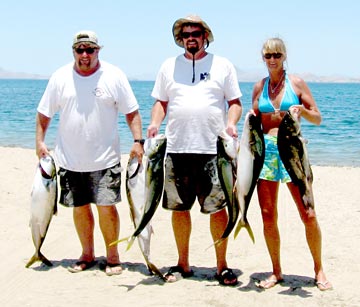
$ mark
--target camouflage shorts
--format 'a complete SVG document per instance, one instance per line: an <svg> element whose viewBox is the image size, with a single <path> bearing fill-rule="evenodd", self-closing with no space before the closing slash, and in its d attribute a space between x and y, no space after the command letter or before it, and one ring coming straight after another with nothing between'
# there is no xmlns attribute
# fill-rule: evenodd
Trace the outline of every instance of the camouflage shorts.
<svg viewBox="0 0 360 307"><path fill-rule="evenodd" d="M220 210L226 206L225 197L218 176L216 160L216 155L202 154L177 154L169 153L166 159L165 166L165 178L163 204L164 208L176 211L187 211L191 209L197 197L202 213L214 213Z"/></svg>
<svg viewBox="0 0 360 307"><path fill-rule="evenodd" d="M76 172L60 168L58 173L60 180L61 193L59 202L66 207L77 207L92 203L100 206L103 205L113 205L121 201L120 187L121 185L121 167L119 162L118 164L107 169L90 172Z"/></svg>

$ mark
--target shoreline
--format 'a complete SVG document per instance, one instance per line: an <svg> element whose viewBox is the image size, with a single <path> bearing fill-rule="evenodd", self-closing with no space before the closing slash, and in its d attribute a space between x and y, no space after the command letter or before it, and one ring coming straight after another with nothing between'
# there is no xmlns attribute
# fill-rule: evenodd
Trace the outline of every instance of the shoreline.
<svg viewBox="0 0 360 307"><path fill-rule="evenodd" d="M30 193L37 160L34 150L14 147L0 147L1 160L0 211L0 237L3 247L0 252L0 256L4 264L0 278L0 293L4 306L95 306L112 306L120 303L125 306L186 306L190 307L220 306L227 307L250 303L254 306L286 306L301 307L305 304L309 306L360 306L360 298L355 287L349 285L360 272L360 266L356 260L360 258L360 230L358 226L360 212L358 202L360 198L360 167L313 166L315 206L323 238L323 264L326 275L335 288L331 291L321 292L315 286L312 260L306 241L303 227L292 199L284 184L280 185L278 210L280 231L282 243L281 249L284 283L264 292L255 286L255 282L268 277L271 265L262 233L262 224L256 191L253 196L248 213L248 219L255 236L254 245L245 231L241 231L235 241L232 233L229 238L227 258L228 264L238 276L239 284L235 287L220 287L214 277L216 268L213 248L207 249L212 243L209 227L209 216L200 213L196 203L191 211L193 226L190 244L190 264L195 273L194 277L174 283L164 283L158 278L148 274L144 260L136 242L128 252L124 243L118 245L124 271L122 275L109 277L96 266L84 272L71 275L66 268L79 257L81 250L72 219L72 210L59 205L58 215L53 217L42 248L43 253L54 265L49 267L36 263L26 270L25 265L34 252L29 225ZM154 232L151 243L151 259L164 274L178 260L171 225L171 213L159 206L153 218ZM124 185L126 173L122 171L122 202L117 205L120 217L120 238L127 236L133 231ZM99 228L95 206L93 206L95 218L95 253L98 261L104 261L104 244ZM126 166L128 155L122 154L122 166Z"/></svg>
<svg viewBox="0 0 360 307"><path fill-rule="evenodd" d="M310 161L311 167L325 167L344 168L360 168L360 160L356 162L349 162L349 164L341 164L343 165L337 164L338 165L333 164L329 164L323 163L325 164L320 164L312 163L311 158L310 156ZM24 150L35 151L34 147L24 147L16 145L1 145L0 143L0 150L8 148L9 149L15 149ZM123 150L121 154L121 156L128 155L129 153L124 150Z"/></svg>

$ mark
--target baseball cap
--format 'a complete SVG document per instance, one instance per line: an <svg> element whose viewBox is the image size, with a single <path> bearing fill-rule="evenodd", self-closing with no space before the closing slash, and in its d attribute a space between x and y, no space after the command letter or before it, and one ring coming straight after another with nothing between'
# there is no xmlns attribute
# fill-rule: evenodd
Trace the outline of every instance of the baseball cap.
<svg viewBox="0 0 360 307"><path fill-rule="evenodd" d="M73 39L73 47L78 44L83 43L87 43L95 45L100 48L101 47L98 43L98 38L95 32L87 30L83 30L76 33Z"/></svg>

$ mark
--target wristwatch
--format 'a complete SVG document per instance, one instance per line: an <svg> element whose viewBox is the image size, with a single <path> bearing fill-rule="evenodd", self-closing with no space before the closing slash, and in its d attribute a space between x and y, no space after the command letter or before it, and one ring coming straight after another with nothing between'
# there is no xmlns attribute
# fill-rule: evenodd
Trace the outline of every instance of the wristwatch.
<svg viewBox="0 0 360 307"><path fill-rule="evenodd" d="M134 143L141 143L139 144L144 145L145 141L145 139L134 139Z"/></svg>

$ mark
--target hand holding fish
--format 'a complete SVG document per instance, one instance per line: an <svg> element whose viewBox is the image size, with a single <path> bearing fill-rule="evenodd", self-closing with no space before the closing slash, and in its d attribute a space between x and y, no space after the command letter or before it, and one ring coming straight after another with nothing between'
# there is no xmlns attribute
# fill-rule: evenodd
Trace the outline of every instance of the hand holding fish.
<svg viewBox="0 0 360 307"><path fill-rule="evenodd" d="M252 241L256 242L251 228L247 219L247 214L248 208L264 162L265 150L264 138L260 118L254 115L254 112L248 112L244 122L244 127L240 142L240 147L237 158L237 177L235 187L236 192L239 203L241 216L235 231L234 236L235 238L243 227L247 230Z"/></svg>
<svg viewBox="0 0 360 307"><path fill-rule="evenodd" d="M132 158L136 157L139 164L143 163L142 162L143 155L144 153L144 149L139 139L139 142L134 142L134 143L130 151L130 155L129 153L130 158Z"/></svg>
<svg viewBox="0 0 360 307"><path fill-rule="evenodd" d="M238 136L238 131L236 125L232 124L228 124L228 125L225 130L227 134L233 138L237 138Z"/></svg>
<svg viewBox="0 0 360 307"><path fill-rule="evenodd" d="M43 157L49 156L50 154L50 153L45 143L43 142L38 142L36 146L36 153L39 159L41 159Z"/></svg>
<svg viewBox="0 0 360 307"><path fill-rule="evenodd" d="M227 205L228 218L228 222L226 227L220 239L213 243L215 244L219 244L225 240L229 235L232 231L235 225L239 215L239 203L234 190L235 182L236 181L237 155L239 147L239 143L237 138L231 137L226 131L222 131L218 136L217 145L217 165L220 183L224 192L225 197Z"/></svg>
<svg viewBox="0 0 360 307"><path fill-rule="evenodd" d="M155 137L158 133L159 131L159 127L154 125L150 125L148 128L147 132L147 136L150 138L151 138Z"/></svg>
<svg viewBox="0 0 360 307"><path fill-rule="evenodd" d="M132 235L126 238L115 241L110 244L111 246L127 240L128 244L127 250L131 247L135 239L143 230L147 226L155 212L158 206L163 190L164 174L164 170L163 166L165 157L166 147L166 139L165 135L159 135L156 137L147 139L145 143L145 154L147 158L145 168L145 191L137 191L143 193L144 193L145 203L138 205L143 206L143 210L141 218L135 230Z"/></svg>
<svg viewBox="0 0 360 307"><path fill-rule="evenodd" d="M305 109L303 105L294 105L289 108L289 109L293 116L297 118L297 120L298 118L299 120L302 115L302 114Z"/></svg>
<svg viewBox="0 0 360 307"><path fill-rule="evenodd" d="M49 154L48 156L41 158L37 167L31 194L30 219L30 223L32 238L35 248L35 252L31 259L27 262L26 266L27 268L37 261L40 261L49 266L53 265L40 251L42 245L44 241L53 215L57 213L57 180L55 162Z"/></svg>
<svg viewBox="0 0 360 307"><path fill-rule="evenodd" d="M302 105L295 105L290 107L289 110L294 118L298 121L300 121L301 116L302 117L312 124L319 125L321 122L321 116L319 110L315 107L310 107L312 106L306 107L305 105L301 104Z"/></svg>

